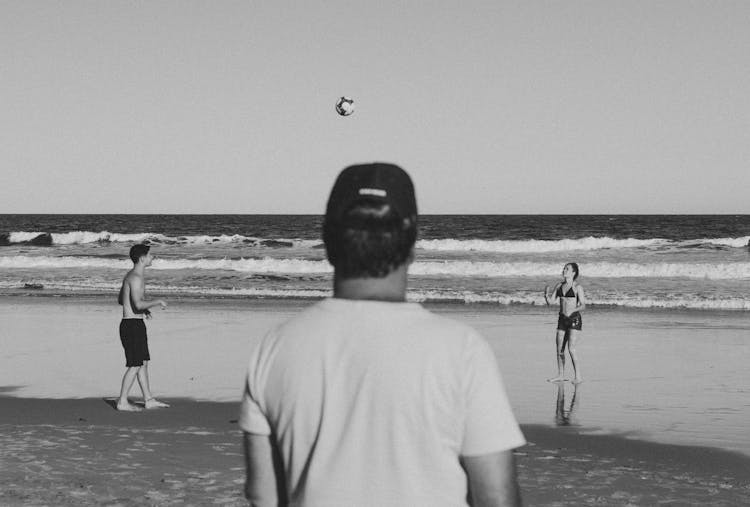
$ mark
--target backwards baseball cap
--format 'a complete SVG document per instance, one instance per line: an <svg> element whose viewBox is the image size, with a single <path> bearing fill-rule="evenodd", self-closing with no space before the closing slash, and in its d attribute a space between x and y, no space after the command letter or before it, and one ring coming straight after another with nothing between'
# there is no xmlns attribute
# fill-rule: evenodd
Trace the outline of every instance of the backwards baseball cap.
<svg viewBox="0 0 750 507"><path fill-rule="evenodd" d="M330 220L339 220L343 215L354 203L365 200L378 201L389 204L401 218L416 218L417 210L414 188L411 178L403 169L393 164L378 162L373 163L349 166L340 173L332 189L327 205L326 218Z"/></svg>

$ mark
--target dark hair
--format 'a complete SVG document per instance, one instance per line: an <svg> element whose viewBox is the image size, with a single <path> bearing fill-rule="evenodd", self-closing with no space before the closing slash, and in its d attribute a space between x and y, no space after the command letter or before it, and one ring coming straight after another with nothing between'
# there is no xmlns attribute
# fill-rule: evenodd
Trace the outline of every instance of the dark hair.
<svg viewBox="0 0 750 507"><path fill-rule="evenodd" d="M337 275L343 279L360 278L383 278L407 261L412 251L417 235L417 217L403 218L391 208L388 204L373 200L361 200L356 202L346 210L338 220L326 217L323 226L323 237L329 262L333 265Z"/></svg>
<svg viewBox="0 0 750 507"><path fill-rule="evenodd" d="M571 262L566 265L570 265L573 270L575 274L573 278L573 280L576 280L578 278L579 274L579 268L578 264L574 262Z"/></svg>
<svg viewBox="0 0 750 507"><path fill-rule="evenodd" d="M137 244L132 246L129 252L129 255L134 264L138 262L140 258L148 254L150 247L149 245L141 244Z"/></svg>

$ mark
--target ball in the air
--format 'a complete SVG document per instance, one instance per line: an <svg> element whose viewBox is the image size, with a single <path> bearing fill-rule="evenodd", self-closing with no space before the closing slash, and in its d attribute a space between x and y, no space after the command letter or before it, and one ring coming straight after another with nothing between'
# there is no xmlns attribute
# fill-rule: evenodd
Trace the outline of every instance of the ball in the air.
<svg viewBox="0 0 750 507"><path fill-rule="evenodd" d="M335 107L338 114L342 116L347 116L351 115L354 111L354 101L350 98L345 96L341 96L338 100Z"/></svg>

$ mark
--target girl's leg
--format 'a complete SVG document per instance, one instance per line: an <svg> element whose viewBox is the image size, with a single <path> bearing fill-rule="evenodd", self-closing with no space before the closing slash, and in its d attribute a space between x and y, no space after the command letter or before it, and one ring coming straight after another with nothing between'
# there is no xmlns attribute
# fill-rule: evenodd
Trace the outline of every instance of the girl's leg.
<svg viewBox="0 0 750 507"><path fill-rule="evenodd" d="M569 352L574 372L574 378L573 382L577 384L583 381L581 373L579 359L577 355L576 346L577 341L580 336L580 331L571 329L569 332L569 336L568 351Z"/></svg>
<svg viewBox="0 0 750 507"><path fill-rule="evenodd" d="M548 382L560 382L564 380L564 374L565 360L564 351L566 343L566 331L558 329L556 333L556 353L558 372L558 376L548 379Z"/></svg>

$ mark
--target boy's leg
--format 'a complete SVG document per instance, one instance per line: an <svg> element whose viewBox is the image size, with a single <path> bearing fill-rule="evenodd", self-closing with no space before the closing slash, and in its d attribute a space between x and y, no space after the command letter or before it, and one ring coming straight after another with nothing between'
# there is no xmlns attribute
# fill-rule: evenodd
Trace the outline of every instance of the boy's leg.
<svg viewBox="0 0 750 507"><path fill-rule="evenodd" d="M117 401L116 408L120 411L140 411L141 408L130 403L128 399L128 395L137 375L141 368L136 366L127 368L122 380L120 395Z"/></svg>
<svg viewBox="0 0 750 507"><path fill-rule="evenodd" d="M137 379L141 390L143 395L144 402L149 399L153 398L150 388L148 373L148 361L144 361L142 366L139 370L137 375Z"/></svg>
<svg viewBox="0 0 750 507"><path fill-rule="evenodd" d="M170 406L168 404L155 399L150 389L150 386L148 372L148 361L144 361L143 365L139 372L137 378L143 394L144 405L146 409L159 408L166 408Z"/></svg>

